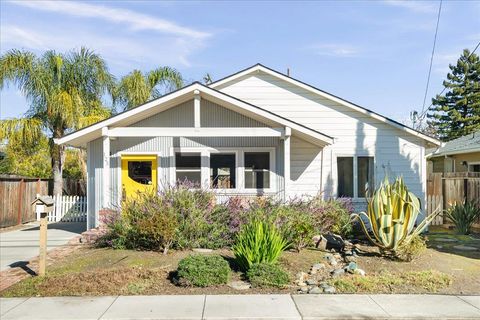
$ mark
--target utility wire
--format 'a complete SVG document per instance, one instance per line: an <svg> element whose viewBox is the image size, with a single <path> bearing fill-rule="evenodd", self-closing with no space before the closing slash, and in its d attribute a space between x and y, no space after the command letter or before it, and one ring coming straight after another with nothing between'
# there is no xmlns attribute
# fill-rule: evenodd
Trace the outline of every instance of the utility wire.
<svg viewBox="0 0 480 320"><path fill-rule="evenodd" d="M438 12L435 32L432 51L431 56L429 68L426 85L422 108L422 114L423 114L425 110L425 106L428 92L431 73L433 62L435 51L437 39L439 24L441 13L442 5L442 1L444 0L440 0Z"/></svg>

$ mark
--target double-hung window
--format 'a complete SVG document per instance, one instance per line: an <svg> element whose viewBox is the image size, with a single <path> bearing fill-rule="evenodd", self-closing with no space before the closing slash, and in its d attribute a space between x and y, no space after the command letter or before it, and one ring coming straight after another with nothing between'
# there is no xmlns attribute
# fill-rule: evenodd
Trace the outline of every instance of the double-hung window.
<svg viewBox="0 0 480 320"><path fill-rule="evenodd" d="M337 158L337 174L338 182L337 195L340 197L361 198L366 196L368 190L372 190L374 187L374 157L367 156L347 157L341 156Z"/></svg>
<svg viewBox="0 0 480 320"><path fill-rule="evenodd" d="M246 189L266 189L270 188L270 152L245 152L244 155L245 177L244 176L245 186Z"/></svg>
<svg viewBox="0 0 480 320"><path fill-rule="evenodd" d="M196 185L200 185L201 179L201 154L197 152L197 153L193 152L191 153L175 152L175 166L176 182L183 182L188 181L193 183Z"/></svg>

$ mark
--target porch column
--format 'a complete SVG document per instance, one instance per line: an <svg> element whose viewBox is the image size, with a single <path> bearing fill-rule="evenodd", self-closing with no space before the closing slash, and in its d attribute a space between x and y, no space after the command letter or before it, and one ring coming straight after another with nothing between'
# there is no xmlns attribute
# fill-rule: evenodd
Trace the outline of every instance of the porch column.
<svg viewBox="0 0 480 320"><path fill-rule="evenodd" d="M199 90L195 90L194 93L194 127L196 128L200 128L201 126L201 103L201 99Z"/></svg>
<svg viewBox="0 0 480 320"><path fill-rule="evenodd" d="M110 185L110 139L108 135L108 127L102 127L103 150L103 200L102 204L103 208L108 208L110 204L110 194L111 190Z"/></svg>
<svg viewBox="0 0 480 320"><path fill-rule="evenodd" d="M287 199L287 195L289 191L290 179L290 159L291 149L290 145L291 129L290 127L285 127L284 144L284 197L286 201Z"/></svg>

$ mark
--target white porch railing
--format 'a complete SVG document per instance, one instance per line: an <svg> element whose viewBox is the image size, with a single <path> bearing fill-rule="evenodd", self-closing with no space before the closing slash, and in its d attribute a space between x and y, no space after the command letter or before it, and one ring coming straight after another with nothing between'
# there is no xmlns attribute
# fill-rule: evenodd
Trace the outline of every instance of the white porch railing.
<svg viewBox="0 0 480 320"><path fill-rule="evenodd" d="M63 196L59 195L57 196L53 196L55 203L54 208L52 212L48 213L47 220L49 222L86 222L87 212L87 196ZM37 220L41 219L37 213Z"/></svg>

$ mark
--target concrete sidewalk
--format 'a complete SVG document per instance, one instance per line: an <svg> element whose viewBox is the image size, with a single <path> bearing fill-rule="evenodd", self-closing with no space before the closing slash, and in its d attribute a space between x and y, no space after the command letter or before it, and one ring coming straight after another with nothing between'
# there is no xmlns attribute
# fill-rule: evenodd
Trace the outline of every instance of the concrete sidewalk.
<svg viewBox="0 0 480 320"><path fill-rule="evenodd" d="M25 265L33 257L37 256L39 252L39 224L35 222L25 225L22 229L0 232L0 271L6 270L18 266ZM69 240L85 231L86 226L86 222L58 222L58 223L48 223L47 242L47 250L49 250L66 244Z"/></svg>
<svg viewBox="0 0 480 320"><path fill-rule="evenodd" d="M480 319L480 296L415 295L213 295L175 296L130 296L108 297L62 297L40 298L0 298L0 318L4 320L21 319L123 319L150 319L270 319L379 319Z"/></svg>

